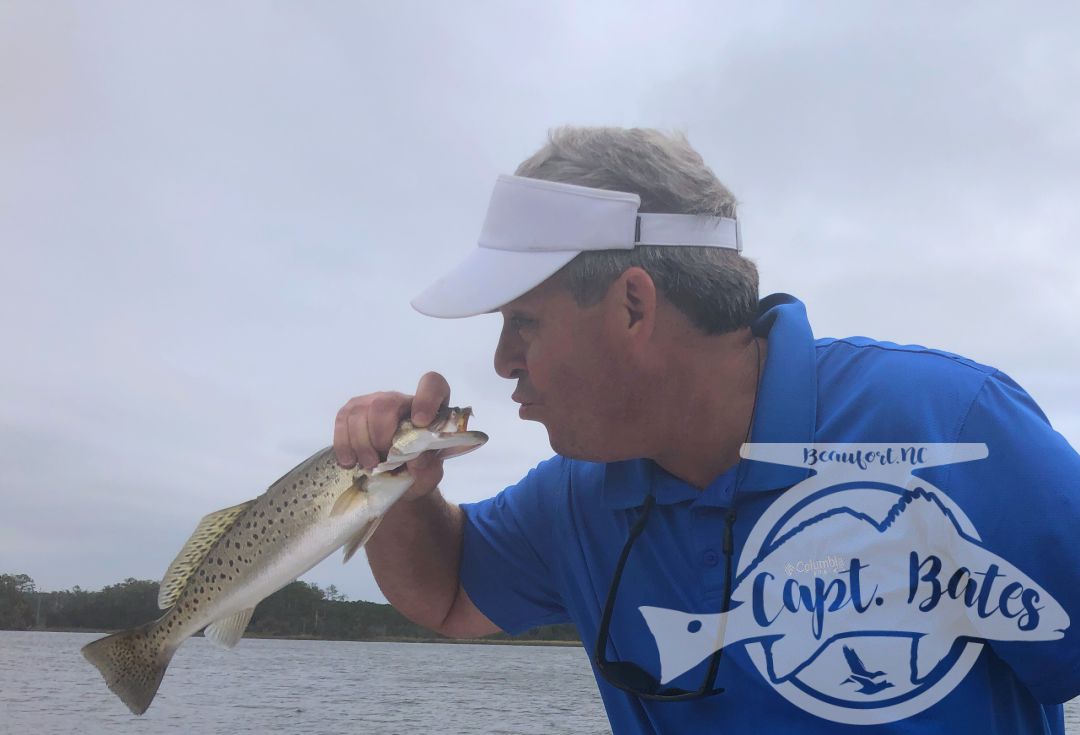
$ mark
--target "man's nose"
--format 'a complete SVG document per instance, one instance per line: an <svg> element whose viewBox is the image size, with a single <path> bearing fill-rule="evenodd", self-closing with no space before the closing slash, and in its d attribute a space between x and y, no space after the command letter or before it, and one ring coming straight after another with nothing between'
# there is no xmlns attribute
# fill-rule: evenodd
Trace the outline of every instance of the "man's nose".
<svg viewBox="0 0 1080 735"><path fill-rule="evenodd" d="M504 326L495 351L494 360L495 371L500 377L511 379L519 377L525 370L525 366L523 345L519 337L508 327Z"/></svg>

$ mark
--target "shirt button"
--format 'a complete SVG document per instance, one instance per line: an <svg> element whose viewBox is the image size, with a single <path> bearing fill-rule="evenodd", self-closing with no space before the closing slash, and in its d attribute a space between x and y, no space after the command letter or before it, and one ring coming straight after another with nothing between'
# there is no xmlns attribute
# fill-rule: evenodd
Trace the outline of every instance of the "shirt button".
<svg viewBox="0 0 1080 735"><path fill-rule="evenodd" d="M702 554L702 564L709 567L713 567L717 565L719 561L719 554L713 549L707 549Z"/></svg>

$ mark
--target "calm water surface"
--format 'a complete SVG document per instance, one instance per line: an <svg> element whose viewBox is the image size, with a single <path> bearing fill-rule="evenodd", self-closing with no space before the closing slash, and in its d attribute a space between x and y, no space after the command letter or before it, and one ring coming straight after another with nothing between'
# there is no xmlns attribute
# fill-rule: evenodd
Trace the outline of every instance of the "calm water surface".
<svg viewBox="0 0 1080 735"><path fill-rule="evenodd" d="M132 716L78 651L99 634L0 631L0 732L32 735L57 733L157 735L161 733L297 733L342 734L445 733L449 735L484 733L610 733L586 656L582 648L267 640L245 639L234 651L220 650L201 637L190 639L177 651L151 707L143 717Z"/></svg>
<svg viewBox="0 0 1080 735"><path fill-rule="evenodd" d="M0 733L104 735L114 733L153 735L164 733L300 733L376 735L410 733L549 735L610 732L583 648L299 641L245 639L235 651L219 650L203 638L190 639L178 650L152 706L142 718L131 715L78 652L81 646L100 636L93 634L0 631ZM1069 735L1080 735L1080 700L1073 700L1065 709Z"/></svg>

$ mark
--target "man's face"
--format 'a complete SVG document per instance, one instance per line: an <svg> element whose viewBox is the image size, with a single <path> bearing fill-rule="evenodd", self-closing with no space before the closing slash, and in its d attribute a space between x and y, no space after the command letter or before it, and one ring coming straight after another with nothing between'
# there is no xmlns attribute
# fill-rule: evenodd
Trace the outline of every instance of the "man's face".
<svg viewBox="0 0 1080 735"><path fill-rule="evenodd" d="M557 281L549 280L500 309L504 322L494 360L496 372L502 377L518 380L512 399L520 404L520 418L542 422L547 429L553 450L565 456L596 461L612 461L636 455L633 432L641 402L636 398L642 382L634 379L634 366L620 325L624 323L611 294L595 306L581 308Z"/></svg>

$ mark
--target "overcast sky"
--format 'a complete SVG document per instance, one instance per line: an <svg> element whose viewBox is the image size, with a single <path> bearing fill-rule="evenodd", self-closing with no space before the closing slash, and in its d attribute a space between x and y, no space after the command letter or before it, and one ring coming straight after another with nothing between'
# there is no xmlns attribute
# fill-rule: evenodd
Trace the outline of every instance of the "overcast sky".
<svg viewBox="0 0 1080 735"><path fill-rule="evenodd" d="M492 439L484 449L447 464L444 493L455 502L489 497L551 453L542 427L517 421L511 389L490 367L499 318L441 321L414 314L407 300L475 243L493 181L541 146L548 128L566 123L680 128L739 199L746 252L761 268L763 294L786 290L805 301L817 336L861 335L946 349L1001 368L1028 389L1061 433L1080 446L1080 57L1074 36L1080 14L1071 4L815 3L560 2L80 3L0 1L0 459L0 572L29 573L42 589L95 588L129 577L158 579L203 514L256 496L288 468L329 442L335 411L351 396L382 389L410 391L425 370L440 370ZM304 578L363 599L382 600L362 556L343 567L337 553Z"/></svg>

